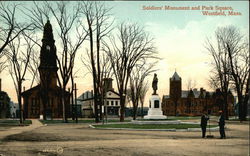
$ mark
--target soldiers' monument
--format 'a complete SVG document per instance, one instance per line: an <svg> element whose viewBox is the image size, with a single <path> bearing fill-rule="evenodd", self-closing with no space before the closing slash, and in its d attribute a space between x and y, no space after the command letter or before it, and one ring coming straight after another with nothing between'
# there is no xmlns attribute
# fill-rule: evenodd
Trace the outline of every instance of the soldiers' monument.
<svg viewBox="0 0 250 156"><path fill-rule="evenodd" d="M152 83L153 93L151 97L150 96L149 106L148 115L143 118L146 119L166 119L167 117L163 115L163 113L161 107L161 100L158 94L157 93L157 89L158 89L157 85L158 81L157 74L154 74L153 82Z"/></svg>

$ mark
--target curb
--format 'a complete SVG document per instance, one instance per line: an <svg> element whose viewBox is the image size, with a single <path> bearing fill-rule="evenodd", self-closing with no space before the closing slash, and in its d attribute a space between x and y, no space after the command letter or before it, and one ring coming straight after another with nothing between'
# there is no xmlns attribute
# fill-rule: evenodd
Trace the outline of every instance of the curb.
<svg viewBox="0 0 250 156"><path fill-rule="evenodd" d="M89 125L90 128L104 130L122 130L137 131L166 131L181 132L201 132L201 128L195 128L179 129L140 129L124 128L97 128L93 125ZM210 128L210 131L218 131L219 129L219 127L213 127L215 128ZM209 131L209 128L207 128L207 131Z"/></svg>

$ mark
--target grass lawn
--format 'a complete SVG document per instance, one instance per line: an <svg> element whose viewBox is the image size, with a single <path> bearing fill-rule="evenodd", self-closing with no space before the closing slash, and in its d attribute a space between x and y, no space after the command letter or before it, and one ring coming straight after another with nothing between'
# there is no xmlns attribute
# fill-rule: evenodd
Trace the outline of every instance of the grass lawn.
<svg viewBox="0 0 250 156"><path fill-rule="evenodd" d="M168 116L167 119L139 119L139 118L135 120L142 121L164 121L179 120L188 120L199 119L202 117L198 116L193 117L185 116Z"/></svg>
<svg viewBox="0 0 250 156"><path fill-rule="evenodd" d="M64 123L63 120L38 120L44 124L57 124ZM82 119L78 120L78 123L95 123L95 120L93 119L87 119L83 120ZM111 119L109 120L107 121L109 122L120 122L119 119ZM68 123L75 123L75 120L68 120ZM125 120L125 122L130 122L130 120ZM106 121L107 120L103 121L106 122ZM102 122L101 120L100 123Z"/></svg>
<svg viewBox="0 0 250 156"><path fill-rule="evenodd" d="M240 121L240 119L229 119L229 121ZM250 121L250 118L246 118L246 121Z"/></svg>
<svg viewBox="0 0 250 156"><path fill-rule="evenodd" d="M19 126L19 120L0 120L0 126ZM24 125L28 125L32 124L32 121L30 120L25 120L24 123Z"/></svg>
<svg viewBox="0 0 250 156"><path fill-rule="evenodd" d="M200 125L198 124L142 124L144 125L136 124L132 124L128 123L130 124L110 124L98 125L94 125L94 127L99 128L122 128L139 129L179 129L196 128L200 128ZM216 127L218 126L216 125L210 125L211 128Z"/></svg>
<svg viewBox="0 0 250 156"><path fill-rule="evenodd" d="M168 117L168 119L173 120L188 120L199 119L202 117L200 116L191 117L189 116L172 116Z"/></svg>

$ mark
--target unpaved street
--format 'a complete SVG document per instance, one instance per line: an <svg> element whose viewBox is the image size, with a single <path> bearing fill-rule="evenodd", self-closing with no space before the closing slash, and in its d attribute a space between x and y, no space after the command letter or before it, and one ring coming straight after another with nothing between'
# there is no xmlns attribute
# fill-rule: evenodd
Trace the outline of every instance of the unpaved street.
<svg viewBox="0 0 250 156"><path fill-rule="evenodd" d="M181 156L185 155L192 156L196 155L198 156L202 155L221 156L248 156L249 150L249 127L248 123L231 122L227 124L228 129L226 131L227 139L219 139L219 132L211 132L216 138L208 139L202 139L200 132L175 132L153 131L140 131L118 130L102 130L92 129L88 127L88 124L60 124L44 126L38 126L29 130L23 131L19 133L11 133L11 129L5 132L6 135L0 135L0 154L7 156L18 155L16 156L25 155L65 155L69 156L82 155L91 156L114 155L149 156L154 155L159 156L168 155Z"/></svg>

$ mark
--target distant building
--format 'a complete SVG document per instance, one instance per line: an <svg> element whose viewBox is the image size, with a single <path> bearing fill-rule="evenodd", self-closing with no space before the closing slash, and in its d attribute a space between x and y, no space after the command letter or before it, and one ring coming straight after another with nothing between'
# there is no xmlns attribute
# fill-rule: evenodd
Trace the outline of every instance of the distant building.
<svg viewBox="0 0 250 156"><path fill-rule="evenodd" d="M0 118L6 118L10 117L10 107L9 109L10 105L10 99L7 93L1 90L1 78L0 81Z"/></svg>
<svg viewBox="0 0 250 156"><path fill-rule="evenodd" d="M56 51L55 41L53 37L52 26L49 21L45 24L44 29L41 51L40 52L40 64L38 69L40 76L40 84L30 89L25 91L21 94L23 98L24 104L24 116L27 118L38 118L42 115L45 119L54 118L63 118L62 92L61 88L57 84L57 72L58 70L56 58L57 58ZM66 116L69 116L70 104L70 93L64 90L64 94L66 98L65 108L66 112Z"/></svg>
<svg viewBox="0 0 250 156"><path fill-rule="evenodd" d="M212 115L218 115L218 111L223 109L223 99L222 92L218 89L214 92L207 92L204 88L200 88L199 92L197 89L192 89L188 91L182 90L182 80L180 76L179 76L176 71L173 76L170 79L170 95L163 95L162 106L163 114L168 116L171 115L189 115L193 116L197 115L201 115L204 110L211 112ZM228 97L228 111L229 115L234 115L235 111L234 110L234 98L231 92L229 92Z"/></svg>
<svg viewBox="0 0 250 156"><path fill-rule="evenodd" d="M104 96L104 107L102 107L106 109L103 110L107 110L108 115L111 116L119 116L120 112L120 97L118 93L114 91L113 87L112 86L112 80L111 78L108 78L104 79L104 91L106 87L106 96ZM78 101L81 101L82 109L82 116L85 117L93 117L94 115L94 106L93 91L87 91L81 95L82 96L78 97ZM105 108L106 106L107 108Z"/></svg>
<svg viewBox="0 0 250 156"><path fill-rule="evenodd" d="M18 118L19 116L18 111L19 113L19 107L18 103L14 103L13 101L10 101L10 117L13 118Z"/></svg>

